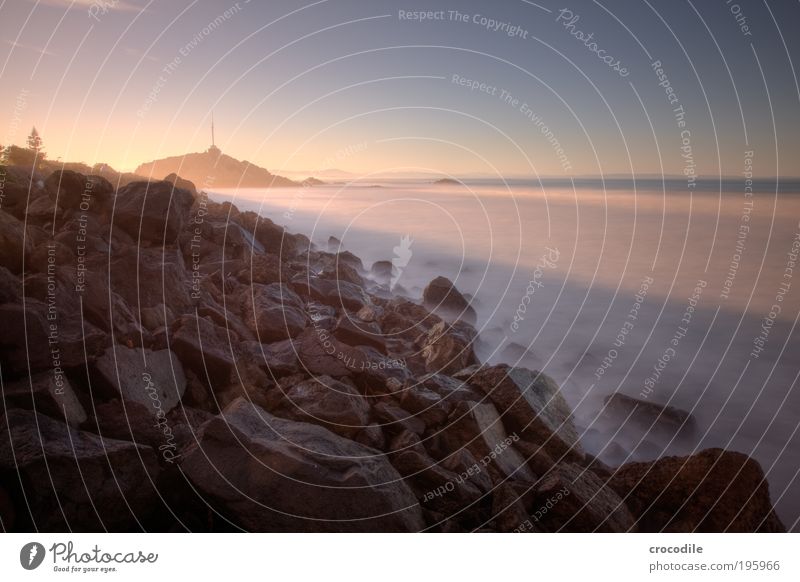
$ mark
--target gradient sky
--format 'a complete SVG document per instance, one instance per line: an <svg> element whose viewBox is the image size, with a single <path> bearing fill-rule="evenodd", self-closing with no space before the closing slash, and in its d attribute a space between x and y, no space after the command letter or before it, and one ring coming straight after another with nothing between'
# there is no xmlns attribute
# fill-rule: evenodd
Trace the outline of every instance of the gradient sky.
<svg viewBox="0 0 800 582"><path fill-rule="evenodd" d="M333 0L311 2L276 0L205 1L5 0L0 6L0 143L22 143L32 124L41 132L49 157L89 163L106 162L119 169L132 169L144 161L208 148L211 109L216 119L217 145L234 157L252 161L273 170L302 171L333 166L353 173L416 169L456 175L515 175L680 174L683 169L681 130L650 63L660 60L685 112L694 162L700 175L741 174L746 150L753 150L757 176L800 175L800 96L793 63L800 63L800 3L793 1L684 1L524 2ZM556 20L563 7L580 17L574 28L593 35L598 48L620 60L630 73L622 78ZM477 14L522 28L527 39L489 30L471 19ZM399 19L399 10L445 10L445 21L418 22ZM454 73L498 88L495 95L467 89L452 82ZM550 142L519 108L526 102L552 132ZM750 34L743 33L732 10L735 5L746 19ZM570 168L557 158L552 139L559 141ZM519 101L515 107L499 98L503 88ZM468 15L468 23L449 19L449 9Z"/></svg>

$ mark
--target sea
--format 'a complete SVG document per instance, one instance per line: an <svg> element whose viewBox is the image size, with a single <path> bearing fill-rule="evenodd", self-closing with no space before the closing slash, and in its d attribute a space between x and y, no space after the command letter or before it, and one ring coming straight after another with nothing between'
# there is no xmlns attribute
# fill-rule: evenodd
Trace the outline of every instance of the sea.
<svg viewBox="0 0 800 582"><path fill-rule="evenodd" d="M471 301L478 314L478 357L483 361L521 366L546 372L561 385L585 449L611 465L688 454L711 447L740 451L758 460L768 479L772 501L788 529L800 530L800 333L800 185L797 181L687 180L652 179L510 180L476 179L444 184L425 179L360 180L300 188L215 190L208 195L216 201L230 200L242 210L253 210L296 233L306 234L321 250L348 250L361 257L367 270L376 261L393 261L392 292L419 299L426 284L439 275L449 278ZM632 422L620 424L603 403L614 392L685 411L693 417L694 430L674 434L659 425L630 429Z"/></svg>

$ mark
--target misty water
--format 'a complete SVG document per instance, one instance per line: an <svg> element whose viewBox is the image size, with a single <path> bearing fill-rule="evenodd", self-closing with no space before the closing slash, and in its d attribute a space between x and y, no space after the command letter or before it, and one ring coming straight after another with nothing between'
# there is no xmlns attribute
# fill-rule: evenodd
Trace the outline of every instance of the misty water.
<svg viewBox="0 0 800 582"><path fill-rule="evenodd" d="M395 249L407 235L412 241L394 290L418 298L427 282L440 274L454 281L459 290L473 297L481 339L477 349L480 360L541 369L557 380L574 411L584 448L612 465L717 447L744 452L759 460L769 479L772 499L787 528L797 530L800 513L800 438L798 434L800 346L795 328L800 310L800 273L792 261L799 246L800 194L767 186L757 188L750 206L740 184L712 184L688 192L685 182L634 190L629 185L551 184L479 182L463 185L373 181L299 189L227 190L212 193L215 200L230 200L242 210L254 210L295 232L304 233L326 251L329 236L339 238L342 248L360 256L368 269L373 261L398 259ZM614 391L692 412L698 426L693 434L674 437L658 432L621 429L601 413L604 398Z"/></svg>

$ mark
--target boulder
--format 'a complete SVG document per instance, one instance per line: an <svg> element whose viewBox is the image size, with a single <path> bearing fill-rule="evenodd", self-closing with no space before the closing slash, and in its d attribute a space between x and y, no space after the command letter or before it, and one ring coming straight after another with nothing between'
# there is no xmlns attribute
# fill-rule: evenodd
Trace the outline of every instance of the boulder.
<svg viewBox="0 0 800 582"><path fill-rule="evenodd" d="M482 369L470 377L470 383L481 389L495 405L500 412L507 429L516 433L523 439L543 447L545 451L556 458L564 457L570 460L579 460L583 458L583 454L572 418L572 412L562 395L559 386L548 376L540 372L517 367L512 368L502 364Z"/></svg>
<svg viewBox="0 0 800 582"><path fill-rule="evenodd" d="M248 285L252 283L267 284L289 280L289 272L282 273L284 266L278 256L273 254L262 254L254 253L250 255L250 260L246 267L237 273L237 278L240 282Z"/></svg>
<svg viewBox="0 0 800 582"><path fill-rule="evenodd" d="M291 340L284 340L268 344L262 344L256 341L247 341L239 344L239 350L244 356L257 365L273 379L294 374L298 371L299 367L297 348Z"/></svg>
<svg viewBox="0 0 800 582"><path fill-rule="evenodd" d="M448 374L455 372L478 362L474 353L473 344L477 335L473 328L459 322L451 325L444 322L439 322L431 328L422 340L422 354L425 359L427 372Z"/></svg>
<svg viewBox="0 0 800 582"><path fill-rule="evenodd" d="M283 284L277 283L272 283L268 285L252 284L249 292L245 293L242 302L243 315L246 326L257 336L260 342L267 343L295 337L301 333L306 326L308 319L304 310L302 301L296 293Z"/></svg>
<svg viewBox="0 0 800 582"><path fill-rule="evenodd" d="M277 412L280 416L323 426L329 430L347 438L352 438L369 423L369 406L364 398L351 386L327 376L319 376L301 382L293 386L287 391Z"/></svg>
<svg viewBox="0 0 800 582"><path fill-rule="evenodd" d="M110 388L124 399L141 404L151 409L155 415L160 411L167 412L177 405L185 392L186 380L180 361L172 351L168 350L153 351L148 349L134 348L117 345L108 349L95 363L96 377L106 388Z"/></svg>
<svg viewBox="0 0 800 582"><path fill-rule="evenodd" d="M96 210L98 206L104 205L109 199L114 190L110 182L101 176L86 175L70 170L61 170L51 173L45 181L45 187L52 201L56 203L62 208L73 209L80 209L82 203L86 203L84 207L87 210Z"/></svg>
<svg viewBox="0 0 800 582"><path fill-rule="evenodd" d="M635 517L641 531L651 532L782 532L786 529L774 512L765 475L759 463L745 454L717 449L708 449L687 457L665 457L652 462L630 463L616 469L609 484L627 503Z"/></svg>
<svg viewBox="0 0 800 582"><path fill-rule="evenodd" d="M354 319L348 314L343 314L339 319L333 332L334 336L343 343L353 346L369 346L374 348L383 354L387 354L386 343L380 328L376 323L371 323L361 322Z"/></svg>
<svg viewBox="0 0 800 582"><path fill-rule="evenodd" d="M29 346L46 346L48 341L48 327L44 317L45 307L40 302L33 300L27 300L25 305L13 303L0 304L0 320L3 326L4 333L0 335L0 358L3 378L15 378L30 373L50 369L53 364L49 352L41 349L28 349Z"/></svg>
<svg viewBox="0 0 800 582"><path fill-rule="evenodd" d="M534 506L529 509L533 521L549 532L623 532L636 531L636 521L623 500L616 492L591 471L572 463L561 463L556 465L545 477L538 482L534 492Z"/></svg>
<svg viewBox="0 0 800 582"><path fill-rule="evenodd" d="M456 288L450 280L441 276L432 280L425 288L423 292L423 305L430 310L449 322L460 320L475 326L477 319L476 313L467 300Z"/></svg>
<svg viewBox="0 0 800 582"><path fill-rule="evenodd" d="M151 448L113 439L103 439L93 434L76 430L63 423L34 412L14 409L7 412L7 416L0 420L0 433L10 438L10 446L0 447L0 472L5 483L13 483L30 512L31 524L25 529L41 531L133 531L141 528L141 521L159 500L152 484L159 472L155 454Z"/></svg>
<svg viewBox="0 0 800 582"><path fill-rule="evenodd" d="M22 296L22 281L13 274L6 268L4 266L0 266L0 304L16 302L20 300Z"/></svg>
<svg viewBox="0 0 800 582"><path fill-rule="evenodd" d="M633 428L638 432L660 434L670 438L676 436L691 436L696 430L695 419L690 413L672 406L662 405L645 400L634 398L621 393L615 393L604 398L603 416L614 424L615 429Z"/></svg>
<svg viewBox="0 0 800 582"><path fill-rule="evenodd" d="M447 514L452 514L464 510L481 499L482 492L464 476L457 474L446 469L422 452L414 450L404 450L391 456L391 462L398 472L409 480L420 502L424 507Z"/></svg>
<svg viewBox="0 0 800 582"><path fill-rule="evenodd" d="M67 378L63 373L44 372L14 382L5 384L3 388L3 401L0 405L6 408L19 408L36 411L51 417L65 422L75 428L87 419L86 413Z"/></svg>
<svg viewBox="0 0 800 582"><path fill-rule="evenodd" d="M525 460L513 446L519 439L519 434L508 435L497 411L491 403L480 404L468 402L461 402L455 408L450 417L450 422L444 430L444 436L448 449L452 451L465 448L471 452L484 468L491 467L502 480L507 478L532 482L535 480L535 476L528 467Z"/></svg>
<svg viewBox="0 0 800 582"><path fill-rule="evenodd" d="M142 182L131 182L117 191L113 218L114 224L135 239L155 244L174 243L187 222L193 202L193 194L187 190L174 187L170 182Z"/></svg>
<svg viewBox="0 0 800 582"><path fill-rule="evenodd" d="M392 277L394 270L392 262L387 260L380 261L376 261L372 266L370 270L370 276L377 282L381 284L388 284Z"/></svg>
<svg viewBox="0 0 800 582"><path fill-rule="evenodd" d="M32 249L31 241L26 238L24 226L22 222L13 216L5 212L0 211L0 265L17 274L21 272L24 258Z"/></svg>
<svg viewBox="0 0 800 582"><path fill-rule="evenodd" d="M483 401L486 397L482 392L463 381L443 374L434 373L423 375L419 380L421 385L439 395L444 402L454 406L460 402L464 402L468 401L479 402Z"/></svg>
<svg viewBox="0 0 800 582"><path fill-rule="evenodd" d="M347 281L330 280L317 277L311 277L303 275L299 275L292 280L292 288L301 295L307 296L338 309L345 308L356 312L369 303L368 297L360 286Z"/></svg>
<svg viewBox="0 0 800 582"><path fill-rule="evenodd" d="M152 307L167 305L173 313L178 314L189 312L193 305L192 293L193 278L179 251L169 248L141 248L134 244L114 253L111 259L104 258L90 269L102 277L98 283L91 286L103 293L108 287L106 281L110 270L112 291L118 294L131 306Z"/></svg>
<svg viewBox="0 0 800 582"><path fill-rule="evenodd" d="M212 384L222 385L228 383L235 368L233 349L225 330L218 327L208 318L191 315L183 315L180 320L170 342L171 348L178 357L185 368L190 369L201 378L207 377Z"/></svg>
<svg viewBox="0 0 800 582"><path fill-rule="evenodd" d="M197 196L197 191L195 185L192 181L182 178L173 172L168 175L164 178L164 181L173 184L175 188L186 190L190 192L193 196Z"/></svg>
<svg viewBox="0 0 800 582"><path fill-rule="evenodd" d="M418 531L424 528L422 512L412 492L389 462L376 451L339 436L320 426L275 417L243 399L236 399L221 414L201 427L198 444L186 452L181 468L196 490L240 527L252 531L374 532L389 531Z"/></svg>
<svg viewBox="0 0 800 582"><path fill-rule="evenodd" d="M396 405L386 402L380 402L375 405L373 410L376 418L381 422L384 429L391 432L395 432L405 430L415 434L420 435L424 433L426 426L424 422L418 417L413 415Z"/></svg>

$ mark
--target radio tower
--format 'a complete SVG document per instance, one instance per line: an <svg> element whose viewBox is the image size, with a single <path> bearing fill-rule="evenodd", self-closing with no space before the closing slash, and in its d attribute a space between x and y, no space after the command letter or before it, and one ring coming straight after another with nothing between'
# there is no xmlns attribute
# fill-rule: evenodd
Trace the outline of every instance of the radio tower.
<svg viewBox="0 0 800 582"><path fill-rule="evenodd" d="M216 147L215 142L214 121L213 114L212 110L211 117L211 131L212 143L209 149L208 148L208 153L217 154L217 155L221 153L220 149Z"/></svg>

